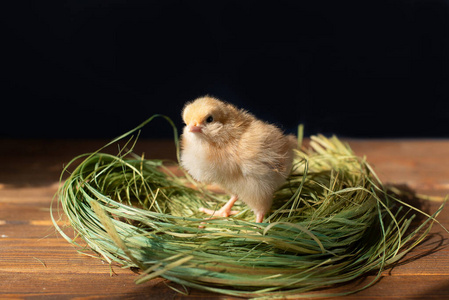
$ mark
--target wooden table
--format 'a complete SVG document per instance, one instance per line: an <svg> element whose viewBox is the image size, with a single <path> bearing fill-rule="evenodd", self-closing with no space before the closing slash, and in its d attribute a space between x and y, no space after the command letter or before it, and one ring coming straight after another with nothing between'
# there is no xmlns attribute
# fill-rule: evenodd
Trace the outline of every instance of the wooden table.
<svg viewBox="0 0 449 300"><path fill-rule="evenodd" d="M0 140L0 298L65 298L112 299L116 298L187 299L193 298L212 299L230 299L230 297L189 289L189 297L179 294L170 289L166 280L157 279L141 285L134 284L137 275L130 270L112 267L98 259L79 254L69 243L56 233L50 218L49 211L52 199L57 189L59 178L63 165L76 155L93 151L103 145L106 141L60 140ZM384 182L406 185L415 192L442 197L449 194L449 140L347 140L357 154L366 156ZM361 299L449 299L449 263L448 234L436 224L429 239L409 254L405 259L406 263L385 271L380 281L373 286L348 298ZM137 144L136 152L146 151L145 157L158 158L175 158L175 151L171 141L142 141ZM449 207L446 207L438 218L445 227L449 229ZM423 200L422 205L432 213L441 203ZM421 256L411 261L406 259Z"/></svg>

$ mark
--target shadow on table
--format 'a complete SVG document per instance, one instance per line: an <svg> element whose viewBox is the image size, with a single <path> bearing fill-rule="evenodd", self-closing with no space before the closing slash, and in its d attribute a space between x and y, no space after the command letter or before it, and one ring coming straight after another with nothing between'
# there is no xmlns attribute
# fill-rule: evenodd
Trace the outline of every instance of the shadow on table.
<svg viewBox="0 0 449 300"><path fill-rule="evenodd" d="M430 288L421 294L415 296L417 297L413 299L448 299L449 291L449 281L434 287Z"/></svg>
<svg viewBox="0 0 449 300"><path fill-rule="evenodd" d="M410 189L407 185L402 184L400 185L386 185L386 188L392 192L394 197L395 197L406 204L411 206L408 211L406 210L402 212L401 216L406 215L404 214L415 215L409 227L404 236L406 236L412 233L419 228L422 224L427 223L419 232L418 230L416 237L404 245L405 248L415 243L420 236L428 229L428 226L442 226L433 220L428 216L434 216L438 209L438 206L443 205L443 203L435 205L435 202L430 201L419 197L414 190ZM409 262L434 253L447 246L446 244L447 239L440 233L428 233L425 237L416 247L419 248L425 245L425 251L416 251L414 249L402 259L392 266L393 267L409 263ZM438 216L436 216L436 220L438 220Z"/></svg>

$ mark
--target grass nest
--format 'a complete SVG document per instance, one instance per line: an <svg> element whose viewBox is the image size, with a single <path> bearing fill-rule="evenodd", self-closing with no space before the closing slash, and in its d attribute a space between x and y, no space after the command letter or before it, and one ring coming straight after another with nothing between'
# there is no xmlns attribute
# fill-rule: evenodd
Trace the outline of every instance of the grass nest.
<svg viewBox="0 0 449 300"><path fill-rule="evenodd" d="M228 218L208 218L197 210L201 207L220 208L227 196L195 183L188 175L176 176L164 161L148 159L133 153L139 130L157 116L153 116L136 128L114 140L106 146L125 140L127 144L115 155L101 153L103 149L74 158L63 171L62 179L76 161L82 160L69 174L56 195L70 225L90 248L110 263L117 263L124 267L136 267L142 270L136 282L141 283L159 276L184 286L241 297L297 297L310 295L308 291L321 290L317 295L332 296L353 293L374 283L384 269L396 262L425 238L442 207L431 216L404 202L387 191L366 160L355 155L348 146L335 137L312 136L308 147L301 146L296 152L292 172L287 181L275 194L273 207L263 223L255 223L253 214L246 205L237 203L235 207L241 213ZM378 277L362 287L334 294L326 293L326 288L351 281L374 270ZM67 235L52 214L53 222L63 237L84 251L86 247ZM412 221L417 213L425 216L424 221L412 228ZM178 145L176 129L171 120L165 117L173 126L176 145Z"/></svg>

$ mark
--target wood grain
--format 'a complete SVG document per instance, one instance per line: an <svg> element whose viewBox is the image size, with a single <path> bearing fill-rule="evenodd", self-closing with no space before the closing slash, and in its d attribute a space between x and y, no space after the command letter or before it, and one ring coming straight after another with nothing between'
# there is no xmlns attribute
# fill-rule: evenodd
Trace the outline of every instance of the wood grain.
<svg viewBox="0 0 449 300"><path fill-rule="evenodd" d="M141 285L135 285L136 274L130 270L108 265L99 259L80 254L55 231L50 219L49 208L58 186L59 176L64 165L78 154L94 151L106 141L62 140L1 140L0 147L0 299L78 299L196 299L234 299L230 297L189 289L189 296L172 291L169 284L180 290L184 288L160 278ZM414 192L443 197L449 194L449 140L346 140L359 156L365 155L383 181L393 184L406 186ZM346 297L352 299L449 299L449 252L447 239L449 235L438 226L434 226L430 237L395 267L384 272L380 281L364 291ZM175 149L172 141L139 141L135 152L145 152L145 157L175 159ZM441 203L429 201L419 201L418 206L433 213ZM438 218L443 225L449 228L449 209L445 208ZM338 288L337 291L344 291L361 286L362 282L358 281ZM374 274L363 279L363 284L373 280ZM109 152L116 153L116 148L110 148Z"/></svg>

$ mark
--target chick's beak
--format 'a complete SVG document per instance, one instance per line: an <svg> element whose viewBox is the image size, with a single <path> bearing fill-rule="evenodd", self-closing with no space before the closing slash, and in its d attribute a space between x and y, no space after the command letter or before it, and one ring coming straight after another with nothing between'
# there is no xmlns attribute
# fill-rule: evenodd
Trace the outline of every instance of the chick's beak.
<svg viewBox="0 0 449 300"><path fill-rule="evenodd" d="M188 126L188 130L189 132L200 133L202 132L202 126L200 126L196 124L191 124L189 125Z"/></svg>

